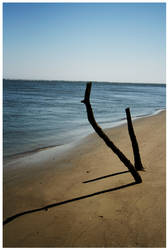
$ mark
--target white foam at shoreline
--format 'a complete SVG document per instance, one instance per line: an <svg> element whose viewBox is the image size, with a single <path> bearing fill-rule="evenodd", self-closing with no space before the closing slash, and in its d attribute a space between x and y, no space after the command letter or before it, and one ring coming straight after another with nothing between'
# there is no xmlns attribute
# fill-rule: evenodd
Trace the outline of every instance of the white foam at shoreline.
<svg viewBox="0 0 168 250"><path fill-rule="evenodd" d="M30 165L32 161L34 163L44 161L42 162L50 160L52 158L58 160L66 153L71 149L78 145L80 145L83 141L88 136L93 133L90 133L85 135L75 140L70 143L56 146L51 146L44 148L37 150L39 149L29 152L27 152L20 154L14 156L9 158L10 159L5 160L3 165L6 167L11 167L17 163L17 166L20 167L26 164L26 162L29 162ZM166 109L161 109L163 110L158 110L156 111L152 114L133 117L132 118L133 121L136 120L143 118L154 116L164 111L166 111ZM102 129L108 129L118 127L123 125L126 124L127 120L125 119L123 120L122 120L115 122L108 127ZM94 129L93 132L94 134Z"/></svg>

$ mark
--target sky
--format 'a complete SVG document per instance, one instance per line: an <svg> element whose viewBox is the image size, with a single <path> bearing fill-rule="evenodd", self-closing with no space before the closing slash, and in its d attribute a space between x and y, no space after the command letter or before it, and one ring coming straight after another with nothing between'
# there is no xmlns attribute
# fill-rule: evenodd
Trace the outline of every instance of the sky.
<svg viewBox="0 0 168 250"><path fill-rule="evenodd" d="M27 79L93 81L127 82L166 83L166 3L3 3L3 77L13 79Z"/></svg>

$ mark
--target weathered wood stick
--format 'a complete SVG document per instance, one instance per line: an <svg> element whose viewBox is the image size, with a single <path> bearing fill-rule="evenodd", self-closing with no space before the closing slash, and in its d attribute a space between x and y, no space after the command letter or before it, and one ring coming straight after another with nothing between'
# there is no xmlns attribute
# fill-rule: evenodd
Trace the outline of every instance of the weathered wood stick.
<svg viewBox="0 0 168 250"><path fill-rule="evenodd" d="M137 183L141 183L142 181L141 177L132 164L127 158L114 144L103 131L100 126L99 126L95 120L91 105L90 104L90 95L92 83L90 82L88 82L86 88L85 93L85 97L83 101L80 101L85 104L87 112L88 119L90 123L98 135L103 139L107 146L111 148L111 149L118 157L129 170Z"/></svg>
<svg viewBox="0 0 168 250"><path fill-rule="evenodd" d="M128 129L130 138L131 140L134 156L134 164L135 168L137 171L144 170L141 160L139 149L138 143L135 135L133 126L131 117L130 110L128 107L126 110L125 108L127 119Z"/></svg>

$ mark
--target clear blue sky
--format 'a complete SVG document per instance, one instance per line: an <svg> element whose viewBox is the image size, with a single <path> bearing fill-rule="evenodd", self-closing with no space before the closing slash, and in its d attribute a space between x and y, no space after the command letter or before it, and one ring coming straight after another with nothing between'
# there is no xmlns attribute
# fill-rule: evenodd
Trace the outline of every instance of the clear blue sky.
<svg viewBox="0 0 168 250"><path fill-rule="evenodd" d="M85 80L128 82L160 82L165 83L166 65L166 3L33 3L3 3L3 78L31 79L68 80Z"/></svg>

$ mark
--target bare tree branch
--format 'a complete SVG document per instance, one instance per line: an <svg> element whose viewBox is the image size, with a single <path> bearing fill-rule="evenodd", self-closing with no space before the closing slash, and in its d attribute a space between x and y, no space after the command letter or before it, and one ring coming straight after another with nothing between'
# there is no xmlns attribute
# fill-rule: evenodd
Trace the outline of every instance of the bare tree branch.
<svg viewBox="0 0 168 250"><path fill-rule="evenodd" d="M130 110L128 107L125 111L126 111L127 120L128 128L129 133L132 145L134 156L134 164L135 168L138 172L140 170L142 171L144 170L141 160L139 149L138 143L135 135L133 126L131 117Z"/></svg>
<svg viewBox="0 0 168 250"><path fill-rule="evenodd" d="M142 181L141 177L132 164L127 158L114 144L103 131L100 126L99 126L95 120L91 105L90 104L90 95L92 83L90 82L88 82L86 88L85 93L85 97L83 101L80 102L83 102L85 104L87 112L88 119L90 123L98 135L103 139L106 144L118 157L129 170L137 183L141 183Z"/></svg>

